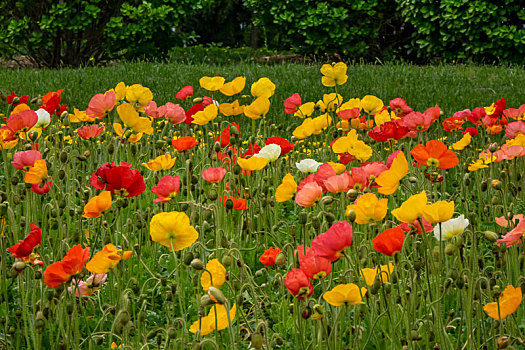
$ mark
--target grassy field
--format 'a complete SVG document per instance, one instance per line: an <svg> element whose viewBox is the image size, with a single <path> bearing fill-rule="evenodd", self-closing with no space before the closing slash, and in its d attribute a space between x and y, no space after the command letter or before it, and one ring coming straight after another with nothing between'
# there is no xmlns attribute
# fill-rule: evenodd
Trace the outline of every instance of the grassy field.
<svg viewBox="0 0 525 350"><path fill-rule="evenodd" d="M161 104L173 100L177 90L186 85L198 86L198 81L201 76L223 75L228 79L243 75L247 77L247 82L251 83L263 76L269 77L277 86L272 105L282 106L284 99L296 92L300 92L303 101L317 101L323 88L319 76L320 65L287 64L269 65L246 63L219 66L142 63L125 63L107 67L91 67L79 69L41 70L32 69L20 70L0 69L0 91L5 92L13 90L17 93L33 96L64 88L63 100L68 106L85 109L90 99L94 94L102 92L122 81L128 84L141 84L150 88L154 93L154 100ZM525 69L516 67L470 66L461 65L415 66L400 64L389 64L385 65L359 65L349 66L349 81L338 90L345 98L362 97L368 94L375 95L387 102L393 98L402 97L417 112L438 104L448 117L457 111L467 108L472 109L477 106L487 106L504 96L509 106L516 107L523 103L525 87ZM285 116L281 113L274 113L268 117L273 121L284 120Z"/></svg>

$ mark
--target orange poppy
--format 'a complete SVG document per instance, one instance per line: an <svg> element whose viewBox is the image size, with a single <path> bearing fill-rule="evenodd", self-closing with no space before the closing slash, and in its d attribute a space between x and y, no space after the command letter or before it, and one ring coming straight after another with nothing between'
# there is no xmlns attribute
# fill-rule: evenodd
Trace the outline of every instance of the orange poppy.
<svg viewBox="0 0 525 350"><path fill-rule="evenodd" d="M433 166L440 169L448 169L454 167L459 164L459 159L453 151L449 150L445 144L439 141L435 140L429 140L425 147L421 144L416 146L412 149L411 153L415 160L420 164L426 166Z"/></svg>
<svg viewBox="0 0 525 350"><path fill-rule="evenodd" d="M66 256L61 261L53 263L47 267L44 273L44 280L45 284L52 288L56 288L65 282L69 281L71 277L81 272L84 268L85 263L89 260L90 254L90 248L88 247L84 248L79 244L70 248Z"/></svg>
<svg viewBox="0 0 525 350"><path fill-rule="evenodd" d="M492 318L497 320L505 318L517 310L522 301L522 293L520 287L516 288L511 285L508 285L499 297L499 308L497 302L487 303L483 308L488 314Z"/></svg>
<svg viewBox="0 0 525 350"><path fill-rule="evenodd" d="M194 137L190 136L183 136L185 137L180 137L176 139L172 139L172 144L174 148L181 152L185 150L188 150L196 146L198 143Z"/></svg>

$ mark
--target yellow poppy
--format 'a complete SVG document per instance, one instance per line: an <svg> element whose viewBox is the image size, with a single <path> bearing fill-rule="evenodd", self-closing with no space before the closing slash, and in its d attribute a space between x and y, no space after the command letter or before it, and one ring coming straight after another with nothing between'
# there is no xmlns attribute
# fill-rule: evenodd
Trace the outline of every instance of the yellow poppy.
<svg viewBox="0 0 525 350"><path fill-rule="evenodd" d="M361 102L361 106L363 110L367 113L371 115L378 113L383 109L384 105L382 100L375 96L371 95L367 95L359 102Z"/></svg>
<svg viewBox="0 0 525 350"><path fill-rule="evenodd" d="M222 88L224 84L226 78L219 76L212 77L204 76L199 81L200 86L204 89L208 90L209 91L216 91Z"/></svg>
<svg viewBox="0 0 525 350"><path fill-rule="evenodd" d="M347 153L354 143L358 141L358 137L357 132L356 130L351 130L348 134L344 136L337 139L331 146L334 153L340 154L343 153Z"/></svg>
<svg viewBox="0 0 525 350"><path fill-rule="evenodd" d="M429 223L434 224L447 221L451 219L454 213L455 204L453 201L449 202L445 201L438 201L438 202L425 206L423 211L423 215L424 219L428 221Z"/></svg>
<svg viewBox="0 0 525 350"><path fill-rule="evenodd" d="M347 216L350 210L354 210L356 214L355 222L359 224L368 224L380 221L386 216L387 211L388 199L384 198L379 201L375 193L365 193L356 200L355 204L347 206L346 211Z"/></svg>
<svg viewBox="0 0 525 350"><path fill-rule="evenodd" d="M207 271L203 271L200 281L201 281L201 285L204 291L208 291L208 287L212 286L216 288L220 288L224 284L226 280L226 274L227 272L224 266L220 263L218 259L211 259L206 265L206 269L210 272L209 274ZM210 274L211 272L211 280L214 284L211 284L210 279Z"/></svg>
<svg viewBox="0 0 525 350"><path fill-rule="evenodd" d="M24 177L24 181L27 183L32 184L39 184L47 178L47 164L45 160L41 159L34 161L34 166L29 169L26 173Z"/></svg>
<svg viewBox="0 0 525 350"><path fill-rule="evenodd" d="M343 173L346 169L346 167L344 164L338 163L336 163L331 161L327 163L333 168L337 175L339 175Z"/></svg>
<svg viewBox="0 0 525 350"><path fill-rule="evenodd" d="M17 138L11 139L12 137L11 131L6 129L0 129L0 150L5 149L10 149L15 147L18 143L19 139Z"/></svg>
<svg viewBox="0 0 525 350"><path fill-rule="evenodd" d="M329 93L331 94L325 94L323 95L323 99L318 101L317 104L320 108L320 111L324 113L327 112L334 112L339 109L340 105L343 103L343 99L341 95L339 94L333 93Z"/></svg>
<svg viewBox="0 0 525 350"><path fill-rule="evenodd" d="M185 213L173 211L174 212L165 212L159 213L153 216L150 222L150 234L153 241L161 244L167 247L171 250L179 251L192 245L197 239L199 234L191 224L189 218Z"/></svg>
<svg viewBox="0 0 525 350"><path fill-rule="evenodd" d="M359 288L356 284L350 283L348 284L344 284L338 285L331 290L324 293L323 298L326 302L333 306L354 305L360 304L362 302L362 298L366 293L367 289L364 287Z"/></svg>
<svg viewBox="0 0 525 350"><path fill-rule="evenodd" d="M87 116L86 111L80 111L79 109L75 108L73 109L74 113L73 114L69 114L69 121L73 123L82 122L91 122L95 120L95 118L90 118L92 117Z"/></svg>
<svg viewBox="0 0 525 350"><path fill-rule="evenodd" d="M242 76L240 76L225 84L220 88L220 92L223 94L227 96L232 96L239 93L244 89L246 81L246 77Z"/></svg>
<svg viewBox="0 0 525 350"><path fill-rule="evenodd" d="M471 142L472 137L471 137L470 133L466 132L463 136L459 141L453 144L451 148L454 150L462 150L470 144Z"/></svg>
<svg viewBox="0 0 525 350"><path fill-rule="evenodd" d="M363 162L369 159L373 154L373 149L364 142L360 140L355 141L357 142L352 143L350 148L348 149L348 153L353 156L358 160L362 162Z"/></svg>
<svg viewBox="0 0 525 350"><path fill-rule="evenodd" d="M293 198L293 197L297 191L297 185L292 174L289 173L284 176L282 183L277 188L275 194L275 198L278 203L281 203L289 200Z"/></svg>
<svg viewBox="0 0 525 350"><path fill-rule="evenodd" d="M307 118L303 120L302 124L297 127L296 128L292 133L293 136L299 139L303 139L312 135L316 130L315 124L312 118Z"/></svg>
<svg viewBox="0 0 525 350"><path fill-rule="evenodd" d="M205 125L207 124L218 116L218 107L214 104L212 103L204 108L204 110L200 111L199 111L193 115L193 119L192 124L201 125Z"/></svg>
<svg viewBox="0 0 525 350"><path fill-rule="evenodd" d="M315 109L315 103L313 102L307 102L298 107L296 113L295 111L294 116L296 116L302 118L308 117L313 114L313 113Z"/></svg>
<svg viewBox="0 0 525 350"><path fill-rule="evenodd" d="M372 268L365 268L361 269L361 276L365 281L368 286L372 286L379 271L380 274L380 278L383 282L387 282L394 270L394 266L391 262L386 265L381 265L380 267Z"/></svg>
<svg viewBox="0 0 525 350"><path fill-rule="evenodd" d="M125 124L126 128L130 129L135 133L145 133L149 135L153 134L153 129L151 119L144 117L140 117L137 111L128 103L124 103L117 107L117 112L121 121ZM117 123L114 123L114 127Z"/></svg>
<svg viewBox="0 0 525 350"><path fill-rule="evenodd" d="M322 80L322 85L329 87L333 87L337 85L341 85L345 84L348 78L347 73L347 65L343 62L339 62L332 65L330 64L325 64L321 67L320 71L323 75Z"/></svg>
<svg viewBox="0 0 525 350"><path fill-rule="evenodd" d="M221 103L219 106L219 112L225 116L236 116L242 114L244 111L244 105L239 105L239 101L235 100L234 102L230 103Z"/></svg>
<svg viewBox="0 0 525 350"><path fill-rule="evenodd" d="M228 316L225 305L215 304L211 308L209 313L207 316L203 317L196 321L192 324L189 330L192 333L196 333L200 328L200 334L204 336L210 333L216 329L219 331L229 327ZM236 303L230 308L229 317L230 315L230 320L233 324L236 314Z"/></svg>
<svg viewBox="0 0 525 350"><path fill-rule="evenodd" d="M251 94L256 97L261 97L270 98L275 92L276 85L269 79L266 77L262 77L264 78L261 78L256 82L252 84L251 89Z"/></svg>
<svg viewBox="0 0 525 350"><path fill-rule="evenodd" d="M268 112L270 107L270 102L268 98L264 96L260 96L262 97L259 97L255 100L249 105L244 107L244 114L249 118L255 120L265 116Z"/></svg>
<svg viewBox="0 0 525 350"><path fill-rule="evenodd" d="M153 95L150 89L139 84L135 84L126 88L126 100L133 105L132 106L138 110L142 110L147 106L149 102L153 100ZM115 101L118 101L117 97Z"/></svg>
<svg viewBox="0 0 525 350"><path fill-rule="evenodd" d="M165 170L170 169L175 165L176 157L172 158L171 154L166 154L159 156L154 159L150 159L147 163L143 163L141 164L149 169L149 170L154 171Z"/></svg>
<svg viewBox="0 0 525 350"><path fill-rule="evenodd" d="M427 196L425 190L420 193L415 195L410 196L407 200L402 203L400 207L391 211L392 215L394 215L399 221L407 223L411 223L416 220L423 215L423 212L426 207L427 203Z"/></svg>
<svg viewBox="0 0 525 350"><path fill-rule="evenodd" d="M405 156L403 152L400 152L393 161L389 170L383 172L377 177L375 181L380 187L377 191L382 194L389 195L393 193L398 189L400 180L408 173L408 163Z"/></svg>
<svg viewBox="0 0 525 350"><path fill-rule="evenodd" d="M252 157L247 159L241 158L237 158L237 163L243 170L248 171L254 171L263 169L267 164L268 160L264 158L260 157L252 156Z"/></svg>

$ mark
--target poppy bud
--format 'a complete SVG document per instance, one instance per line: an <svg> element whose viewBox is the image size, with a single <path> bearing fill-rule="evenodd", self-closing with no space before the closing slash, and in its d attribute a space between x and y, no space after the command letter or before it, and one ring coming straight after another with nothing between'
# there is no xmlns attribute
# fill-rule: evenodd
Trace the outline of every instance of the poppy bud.
<svg viewBox="0 0 525 350"><path fill-rule="evenodd" d="M109 143L108 146L107 150L110 155L114 153L115 149L114 145L113 143Z"/></svg>
<svg viewBox="0 0 525 350"><path fill-rule="evenodd" d="M215 303L212 299L208 294L206 294L201 297L200 302L201 307L204 307L209 306L215 304Z"/></svg>
<svg viewBox="0 0 525 350"><path fill-rule="evenodd" d="M12 104L16 104L20 102L20 98L17 96L13 98L12 103Z"/></svg>
<svg viewBox="0 0 525 350"><path fill-rule="evenodd" d="M501 293L501 287L500 289L499 285L495 285L492 289L492 294L494 298L499 298L499 297Z"/></svg>
<svg viewBox="0 0 525 350"><path fill-rule="evenodd" d="M232 210L234 206L234 203L232 199L230 198L228 198L225 202L225 206L228 210Z"/></svg>
<svg viewBox="0 0 525 350"><path fill-rule="evenodd" d="M38 311L36 314L35 321L35 328L37 332L37 333L41 334L44 330L45 326L45 319L42 311Z"/></svg>
<svg viewBox="0 0 525 350"><path fill-rule="evenodd" d="M481 187L480 188L482 192L486 191L488 186L487 181L483 181L481 184Z"/></svg>
<svg viewBox="0 0 525 350"><path fill-rule="evenodd" d="M432 253L435 261L438 261L440 257L440 248L439 246L435 246L433 249Z"/></svg>
<svg viewBox="0 0 525 350"><path fill-rule="evenodd" d="M302 319L309 319L312 314L312 310L310 306L308 305L307 305L304 310L301 316L304 318Z"/></svg>
<svg viewBox="0 0 525 350"><path fill-rule="evenodd" d="M319 229L321 225L321 223L318 217L316 216L315 215L312 219L311 223L313 228L315 229Z"/></svg>
<svg viewBox="0 0 525 350"><path fill-rule="evenodd" d="M65 163L69 162L67 161L69 160L67 151L62 151L59 156L60 161L65 164Z"/></svg>
<svg viewBox="0 0 525 350"><path fill-rule="evenodd" d="M214 152L220 152L221 150L221 144L219 142L215 142L214 147Z"/></svg>
<svg viewBox="0 0 525 350"><path fill-rule="evenodd" d="M306 224L308 216L308 213L306 211L302 211L299 213L299 217L298 219L299 223L303 225Z"/></svg>
<svg viewBox="0 0 525 350"><path fill-rule="evenodd" d="M242 169L241 168L238 164L234 164L236 165L233 168L233 172L235 175L239 175L240 174Z"/></svg>
<svg viewBox="0 0 525 350"><path fill-rule="evenodd" d="M348 221L349 220L352 224L356 219L356 214L355 210L351 209L347 212Z"/></svg>
<svg viewBox="0 0 525 350"><path fill-rule="evenodd" d="M418 331L416 330L411 330L410 335L410 339L416 341L421 340L422 338Z"/></svg>
<svg viewBox="0 0 525 350"><path fill-rule="evenodd" d="M497 205L501 204L501 200L500 196L493 196L491 200L491 202L493 205Z"/></svg>
<svg viewBox="0 0 525 350"><path fill-rule="evenodd" d="M416 177L412 176L408 178L408 180L409 182L414 184L417 183L418 179Z"/></svg>
<svg viewBox="0 0 525 350"><path fill-rule="evenodd" d="M90 150L86 150L83 154L83 156L87 158L91 155L91 151Z"/></svg>
<svg viewBox="0 0 525 350"><path fill-rule="evenodd" d="M18 261L14 263L12 267L14 267L12 268L18 272L20 272L22 271L26 268L27 264L25 262L21 261Z"/></svg>
<svg viewBox="0 0 525 350"><path fill-rule="evenodd" d="M286 263L286 257L283 253L279 253L276 257L275 260L275 264L280 266L284 266Z"/></svg>
<svg viewBox="0 0 525 350"><path fill-rule="evenodd" d="M62 180L66 177L66 173L64 169L60 169L58 172L58 177L61 181Z"/></svg>
<svg viewBox="0 0 525 350"><path fill-rule="evenodd" d="M347 193L346 198L353 202L357 197L359 193L358 191L354 189L350 189Z"/></svg>
<svg viewBox="0 0 525 350"><path fill-rule="evenodd" d="M15 205L19 205L21 203L21 199L20 196L19 196L15 194L14 196L13 194L13 202Z"/></svg>
<svg viewBox="0 0 525 350"><path fill-rule="evenodd" d="M212 286L211 285L208 289L208 294L213 301L221 305L223 305L226 303L226 299L224 295L219 289Z"/></svg>
<svg viewBox="0 0 525 350"><path fill-rule="evenodd" d="M201 259L196 258L191 261L190 266L196 270L202 270L204 267L204 265Z"/></svg>
<svg viewBox="0 0 525 350"><path fill-rule="evenodd" d="M445 247L444 251L446 255L448 255L450 256L454 254L456 250L456 245L449 243L445 246Z"/></svg>
<svg viewBox="0 0 525 350"><path fill-rule="evenodd" d="M326 196L322 198L320 202L325 205L330 205L333 201L334 200L332 196Z"/></svg>
<svg viewBox="0 0 525 350"><path fill-rule="evenodd" d="M167 334L169 339L175 339L177 336L177 331L174 327L170 327L168 330Z"/></svg>
<svg viewBox="0 0 525 350"><path fill-rule="evenodd" d="M200 97L197 97L193 99L193 103L195 104L200 103L204 100Z"/></svg>
<svg viewBox="0 0 525 350"><path fill-rule="evenodd" d="M18 184L19 180L20 179L16 176L14 176L10 178L10 183L14 186L16 186Z"/></svg>
<svg viewBox="0 0 525 350"><path fill-rule="evenodd" d="M29 139L34 142L35 141L37 140L38 136L39 136L38 131L32 131L30 132L29 133Z"/></svg>
<svg viewBox="0 0 525 350"><path fill-rule="evenodd" d="M222 261L221 261L224 266L227 267L231 266L233 263L233 259L231 255L228 254L223 256Z"/></svg>
<svg viewBox="0 0 525 350"><path fill-rule="evenodd" d="M498 149L498 145L497 143L493 143L491 144L490 144L489 148L488 148L490 152L496 152Z"/></svg>

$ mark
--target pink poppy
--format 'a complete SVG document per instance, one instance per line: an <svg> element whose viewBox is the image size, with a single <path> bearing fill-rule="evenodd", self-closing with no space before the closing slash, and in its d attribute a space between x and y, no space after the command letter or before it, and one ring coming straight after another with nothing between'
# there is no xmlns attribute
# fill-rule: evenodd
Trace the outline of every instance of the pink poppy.
<svg viewBox="0 0 525 350"><path fill-rule="evenodd" d="M512 122L507 125L505 130L506 136L510 139L512 139L516 137L520 133L525 135L525 122L521 121L514 121L516 122Z"/></svg>
<svg viewBox="0 0 525 350"><path fill-rule="evenodd" d="M355 167L354 166L351 170L351 174L348 188L356 190L360 192L361 191L368 186L368 176L366 172L363 168Z"/></svg>
<svg viewBox="0 0 525 350"><path fill-rule="evenodd" d="M175 98L186 101L188 98L193 96L193 87L191 86L186 86L182 88L176 93L176 94Z"/></svg>
<svg viewBox="0 0 525 350"><path fill-rule="evenodd" d="M208 168L202 171L201 173L201 177L206 181L210 183L218 183L222 181L226 173L227 172L225 168L221 167L216 167L218 168Z"/></svg>
<svg viewBox="0 0 525 350"><path fill-rule="evenodd" d="M508 118L517 119L525 115L525 103L518 108L519 109L514 108L510 108L506 109L503 111L503 115Z"/></svg>
<svg viewBox="0 0 525 350"><path fill-rule="evenodd" d="M418 112L411 112L405 116L402 120L402 124L410 130L412 131L421 132L428 130L430 126L434 120L431 114L425 114Z"/></svg>
<svg viewBox="0 0 525 350"><path fill-rule="evenodd" d="M320 186L315 182L311 182L306 184L303 188L296 193L295 200L298 205L304 207L312 207L321 199L323 191L321 186Z"/></svg>
<svg viewBox="0 0 525 350"><path fill-rule="evenodd" d="M77 130L78 135L83 139L86 140L97 137L101 134L104 129L104 125L100 125L93 124L89 125L86 125L81 128Z"/></svg>
<svg viewBox="0 0 525 350"><path fill-rule="evenodd" d="M294 93L293 95L289 97L284 101L285 113L288 114L293 114L297 111L298 107L302 104L300 95L298 93Z"/></svg>
<svg viewBox="0 0 525 350"><path fill-rule="evenodd" d="M413 111L411 107L408 106L406 101L404 99L400 98L395 98L389 102L390 109L395 112L395 114L399 117L403 117Z"/></svg>
<svg viewBox="0 0 525 350"><path fill-rule="evenodd" d="M149 101L147 105L144 109L144 112L150 117L156 119L164 116L159 110L155 101Z"/></svg>
<svg viewBox="0 0 525 350"><path fill-rule="evenodd" d="M331 261L336 261L343 255L342 251L346 248L351 246L353 233L352 226L346 221L341 221L336 223L335 223L325 232L317 236L312 242L312 248L317 256L323 257Z"/></svg>
<svg viewBox="0 0 525 350"><path fill-rule="evenodd" d="M168 202L172 199L176 197L180 189L180 177L176 175L175 176L165 175L159 181L157 185L151 188L152 192L158 195L158 198L153 200L153 203L159 203L159 202L163 203Z"/></svg>
<svg viewBox="0 0 525 350"><path fill-rule="evenodd" d="M348 120L358 118L360 115L360 109L356 107L351 109L342 110L337 113L342 120Z"/></svg>
<svg viewBox="0 0 525 350"><path fill-rule="evenodd" d="M86 115L92 118L102 119L110 113L113 109L115 104L115 99L116 99L114 91L109 91L104 94L101 93L94 95L90 101L86 110Z"/></svg>
<svg viewBox="0 0 525 350"><path fill-rule="evenodd" d="M174 125L180 124L186 120L186 113L180 105L169 102L164 105L158 108L158 110L159 114L160 114L166 118Z"/></svg>
<svg viewBox="0 0 525 350"><path fill-rule="evenodd" d="M336 193L344 191L348 191L351 178L350 172L346 171L341 174L332 176L325 180L324 181L324 185L327 189L328 191L332 193Z"/></svg>
<svg viewBox="0 0 525 350"><path fill-rule="evenodd" d="M316 173L314 175L314 180L317 184L321 186L323 193L327 191L326 185L325 187L324 181L331 177L336 175L336 173L332 166L328 163L324 163L318 168Z"/></svg>
<svg viewBox="0 0 525 350"><path fill-rule="evenodd" d="M413 221L415 222L409 223L402 223L399 225L401 229L407 233L409 233L413 232L418 234L422 234L423 232L420 222L417 220ZM422 218L424 228L426 233L432 232L434 228L432 224L427 221L426 219Z"/></svg>
<svg viewBox="0 0 525 350"><path fill-rule="evenodd" d="M35 150L29 150L27 151L19 151L13 155L13 162L10 163L16 168L20 170L27 171L32 167L33 167L36 160L41 160L42 156L40 152Z"/></svg>
<svg viewBox="0 0 525 350"><path fill-rule="evenodd" d="M38 120L38 116L35 111L31 110L24 110L24 111L14 114L8 117L6 126L2 127L3 129L7 128L7 129L12 131L13 134L16 134L18 132L24 132L29 130L36 124Z"/></svg>
<svg viewBox="0 0 525 350"><path fill-rule="evenodd" d="M387 167L383 162L379 161L374 162L365 164L362 164L361 168L365 172L367 180L367 187L371 188L374 187L378 187L380 186L375 183L375 179L383 172L389 169Z"/></svg>
<svg viewBox="0 0 525 350"><path fill-rule="evenodd" d="M500 216L502 217L496 217L495 220L496 224L497 224L502 227L508 227L509 224L507 220L504 216ZM524 219L524 214L517 214L512 217L512 221L514 224L517 220L519 222Z"/></svg>
<svg viewBox="0 0 525 350"><path fill-rule="evenodd" d="M497 240L499 247L499 243L506 243L507 246L510 246L521 243L523 239L523 234L525 231L525 219L521 219L515 228L507 233L508 234L503 235L502 238Z"/></svg>

